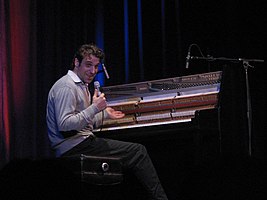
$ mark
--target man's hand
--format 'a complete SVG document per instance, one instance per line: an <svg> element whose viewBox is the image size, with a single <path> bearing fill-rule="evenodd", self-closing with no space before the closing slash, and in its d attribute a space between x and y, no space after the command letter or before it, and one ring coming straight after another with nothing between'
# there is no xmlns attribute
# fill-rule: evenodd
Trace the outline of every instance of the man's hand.
<svg viewBox="0 0 267 200"><path fill-rule="evenodd" d="M109 107L107 107L106 110L108 114L111 119L116 119L123 118L125 115L123 112L114 110L113 108Z"/></svg>
<svg viewBox="0 0 267 200"><path fill-rule="evenodd" d="M93 100L93 104L95 104L100 111L104 110L107 106L106 98L104 97L104 93L100 93L102 94L99 96L98 95L98 91L96 88L94 93Z"/></svg>

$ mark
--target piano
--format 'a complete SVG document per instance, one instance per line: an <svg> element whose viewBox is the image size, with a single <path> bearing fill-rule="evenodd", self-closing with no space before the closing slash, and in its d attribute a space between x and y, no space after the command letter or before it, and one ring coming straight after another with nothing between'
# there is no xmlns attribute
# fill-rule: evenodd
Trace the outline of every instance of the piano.
<svg viewBox="0 0 267 200"><path fill-rule="evenodd" d="M123 119L115 120L104 120L102 126L94 130L95 135L99 137L114 139L129 142L136 142L145 145L154 164L161 178L170 185L178 184L177 188L180 188L179 182L183 175L189 173L192 166L201 167L215 163L222 156L227 156L239 158L245 155L247 151L246 118L246 113L244 81L242 68L225 66L221 70L205 73L201 73L171 78L141 82L119 85L109 86L101 88L105 95L109 106L122 111L126 114Z"/></svg>
<svg viewBox="0 0 267 200"><path fill-rule="evenodd" d="M103 87L100 89L105 95L108 106L125 113L125 117L117 120L111 119L103 121L102 126L94 130L94 133L104 137L117 138L141 137L155 135L164 133L164 136L171 132L175 132L178 130L196 130L206 129L219 130L220 123L218 119L219 115L219 105L222 77L222 71L217 71L213 72L170 78L127 84Z"/></svg>

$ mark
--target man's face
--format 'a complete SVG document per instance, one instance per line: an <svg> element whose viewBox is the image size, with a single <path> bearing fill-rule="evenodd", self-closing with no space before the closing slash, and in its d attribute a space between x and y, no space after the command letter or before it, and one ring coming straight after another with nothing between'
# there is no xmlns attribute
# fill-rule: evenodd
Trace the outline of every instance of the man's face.
<svg viewBox="0 0 267 200"><path fill-rule="evenodd" d="M81 63L78 67L75 67L75 71L79 77L83 82L88 83L92 82L94 78L98 71L98 66L100 62L99 58L93 55L89 55L84 58L83 59Z"/></svg>

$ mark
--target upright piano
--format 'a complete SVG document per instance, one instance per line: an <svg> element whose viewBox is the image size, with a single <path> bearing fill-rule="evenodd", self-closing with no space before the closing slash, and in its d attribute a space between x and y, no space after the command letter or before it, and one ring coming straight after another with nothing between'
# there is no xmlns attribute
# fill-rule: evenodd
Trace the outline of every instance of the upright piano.
<svg viewBox="0 0 267 200"><path fill-rule="evenodd" d="M104 92L108 102L108 106L110 106L125 113L125 117L117 120L104 120L102 126L94 130L95 134L101 137L115 139L132 142L137 142L145 145L154 164L161 178L165 184L176 188L180 188L184 182L190 175L192 167L200 167L213 165L222 156L235 156L238 158L246 153L246 126L245 122L244 89L243 70L236 67L225 66L221 71L216 71L164 79L127 84L103 87L101 92Z"/></svg>

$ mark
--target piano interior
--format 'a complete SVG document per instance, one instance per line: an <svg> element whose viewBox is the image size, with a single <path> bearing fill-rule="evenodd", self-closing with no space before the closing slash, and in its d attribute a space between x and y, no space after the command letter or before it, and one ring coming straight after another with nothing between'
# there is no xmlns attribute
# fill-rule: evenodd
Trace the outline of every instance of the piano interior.
<svg viewBox="0 0 267 200"><path fill-rule="evenodd" d="M204 110L214 109L218 107L219 97L222 75L222 71L217 71L215 72L178 77L137 83L113 86L103 87L102 90L105 94L109 106L115 109L124 112L126 116L122 119L114 120L110 119L104 121L101 127L95 130L95 132L144 127L170 124L174 124L192 121L196 116L199 111Z"/></svg>

